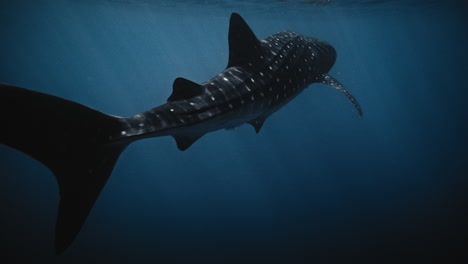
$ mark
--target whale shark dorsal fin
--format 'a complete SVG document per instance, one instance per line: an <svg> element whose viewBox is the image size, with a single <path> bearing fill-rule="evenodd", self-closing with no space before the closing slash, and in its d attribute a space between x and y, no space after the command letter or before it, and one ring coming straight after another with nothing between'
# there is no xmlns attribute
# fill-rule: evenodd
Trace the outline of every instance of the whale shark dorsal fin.
<svg viewBox="0 0 468 264"><path fill-rule="evenodd" d="M350 92L346 90L344 86L337 80L328 74L323 74L323 75L317 78L317 81L323 84L329 85L330 86L340 91L347 96L347 97L351 102L354 106L358 112L358 113L362 118L362 110L359 104L356 99L352 96Z"/></svg>
<svg viewBox="0 0 468 264"><path fill-rule="evenodd" d="M204 135L191 135L181 134L179 135L173 135L173 138L176 140L177 146L179 149L179 150L183 151L187 149L200 138Z"/></svg>
<svg viewBox="0 0 468 264"><path fill-rule="evenodd" d="M240 15L236 13L232 13L230 20L228 40L229 44L229 60L227 68L240 65L246 62L255 56L260 56L263 50L260 42L248 25Z"/></svg>
<svg viewBox="0 0 468 264"><path fill-rule="evenodd" d="M266 118L267 117L260 117L258 118L257 118L249 122L249 124L251 124L254 128L257 134L259 133L263 125Z"/></svg>
<svg viewBox="0 0 468 264"><path fill-rule="evenodd" d="M171 95L168 99L169 102L175 101L179 100L192 98L199 95L203 93L203 87L200 85L196 83L186 79L182 78L178 77L180 78L176 78L173 84L173 91Z"/></svg>

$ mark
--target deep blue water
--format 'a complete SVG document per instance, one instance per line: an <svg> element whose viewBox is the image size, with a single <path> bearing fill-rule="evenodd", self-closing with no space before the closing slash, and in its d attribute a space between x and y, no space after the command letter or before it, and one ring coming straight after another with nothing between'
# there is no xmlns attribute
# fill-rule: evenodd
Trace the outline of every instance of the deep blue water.
<svg viewBox="0 0 468 264"><path fill-rule="evenodd" d="M361 104L365 115L361 119L343 94L324 85L313 84L289 104L269 118L258 136L248 124L231 131L218 131L207 135L185 152L179 151L171 137L147 139L132 144L125 150L75 242L61 257L54 256L54 227L59 195L54 176L45 166L26 155L5 146L0 145L0 253L7 263L382 263L418 263L458 255L461 264L468 239L466 211L468 207L468 88L466 81L468 66L468 5L465 1L242 1L67 0L63 1L2 1L0 5L0 82L11 84L63 97L115 115L130 116L164 103L171 92L173 80L179 76L201 83L225 68L228 56L227 38L229 17L232 12L240 13L260 39L285 28L328 41L336 48L339 58L330 73L342 82Z"/></svg>

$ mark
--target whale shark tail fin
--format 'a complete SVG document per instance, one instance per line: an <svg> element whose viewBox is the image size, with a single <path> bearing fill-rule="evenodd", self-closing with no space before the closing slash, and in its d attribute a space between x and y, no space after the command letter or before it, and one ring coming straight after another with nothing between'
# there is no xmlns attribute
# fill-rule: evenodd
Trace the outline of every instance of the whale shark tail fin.
<svg viewBox="0 0 468 264"><path fill-rule="evenodd" d="M29 155L41 162L51 170L57 179L60 193L60 198L56 226L56 251L58 255L68 247L77 235L107 180L120 154L131 141L117 141L113 144L109 140L109 136L114 135L122 126L121 118L108 115L77 103L46 94L8 85L0 84L0 143L12 147Z"/></svg>

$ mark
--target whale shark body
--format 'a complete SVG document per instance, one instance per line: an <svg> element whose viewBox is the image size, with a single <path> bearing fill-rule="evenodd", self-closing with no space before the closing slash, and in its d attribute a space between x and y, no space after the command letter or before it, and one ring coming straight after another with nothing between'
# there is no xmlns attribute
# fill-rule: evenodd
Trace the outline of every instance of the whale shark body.
<svg viewBox="0 0 468 264"><path fill-rule="evenodd" d="M246 123L251 124L258 133L266 119L313 83L327 84L343 92L362 116L361 108L352 95L336 80L328 74L336 59L335 49L326 42L290 31L282 31L260 41L240 15L233 13L230 18L229 35L229 59L227 68L206 82L199 84L179 77L174 81L172 93L165 104L131 117L119 117L106 114L80 104L47 94L5 84L0 84L0 143L4 144L28 154L47 166L56 177L59 186L60 196L56 227L55 245L57 254L62 253L72 242L77 235L107 180L120 154L131 142L148 137L173 136L180 150L185 150L205 134L216 130L233 128Z"/></svg>

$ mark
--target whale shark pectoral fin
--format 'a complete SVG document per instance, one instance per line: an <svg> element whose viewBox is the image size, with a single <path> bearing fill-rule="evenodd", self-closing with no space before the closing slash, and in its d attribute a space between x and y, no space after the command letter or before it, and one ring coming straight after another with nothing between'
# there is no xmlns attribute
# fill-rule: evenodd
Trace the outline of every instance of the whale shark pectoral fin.
<svg viewBox="0 0 468 264"><path fill-rule="evenodd" d="M261 117L257 118L249 122L248 123L252 125L254 128L256 133L258 134L260 131L263 125L266 118L267 117Z"/></svg>
<svg viewBox="0 0 468 264"><path fill-rule="evenodd" d="M229 45L229 59L228 63L227 68L245 63L250 59L256 56L260 57L263 53L263 49L260 42L251 29L245 21L240 15L236 13L232 13L230 20L228 39Z"/></svg>
<svg viewBox="0 0 468 264"><path fill-rule="evenodd" d="M204 135L191 135L181 134L179 135L173 135L173 138L176 140L177 146L179 149L179 150L183 151L187 149L200 138Z"/></svg>
<svg viewBox="0 0 468 264"><path fill-rule="evenodd" d="M322 77L318 78L317 82L328 85L344 93L354 106L358 112L358 113L362 118L362 110L359 104L355 98L351 95L349 91L347 91L341 83L337 80L331 76L325 73Z"/></svg>
<svg viewBox="0 0 468 264"><path fill-rule="evenodd" d="M203 93L203 87L200 85L196 83L186 79L182 78L178 77L180 78L176 78L173 84L173 91L171 95L168 99L169 102L180 100L187 99L197 96Z"/></svg>

